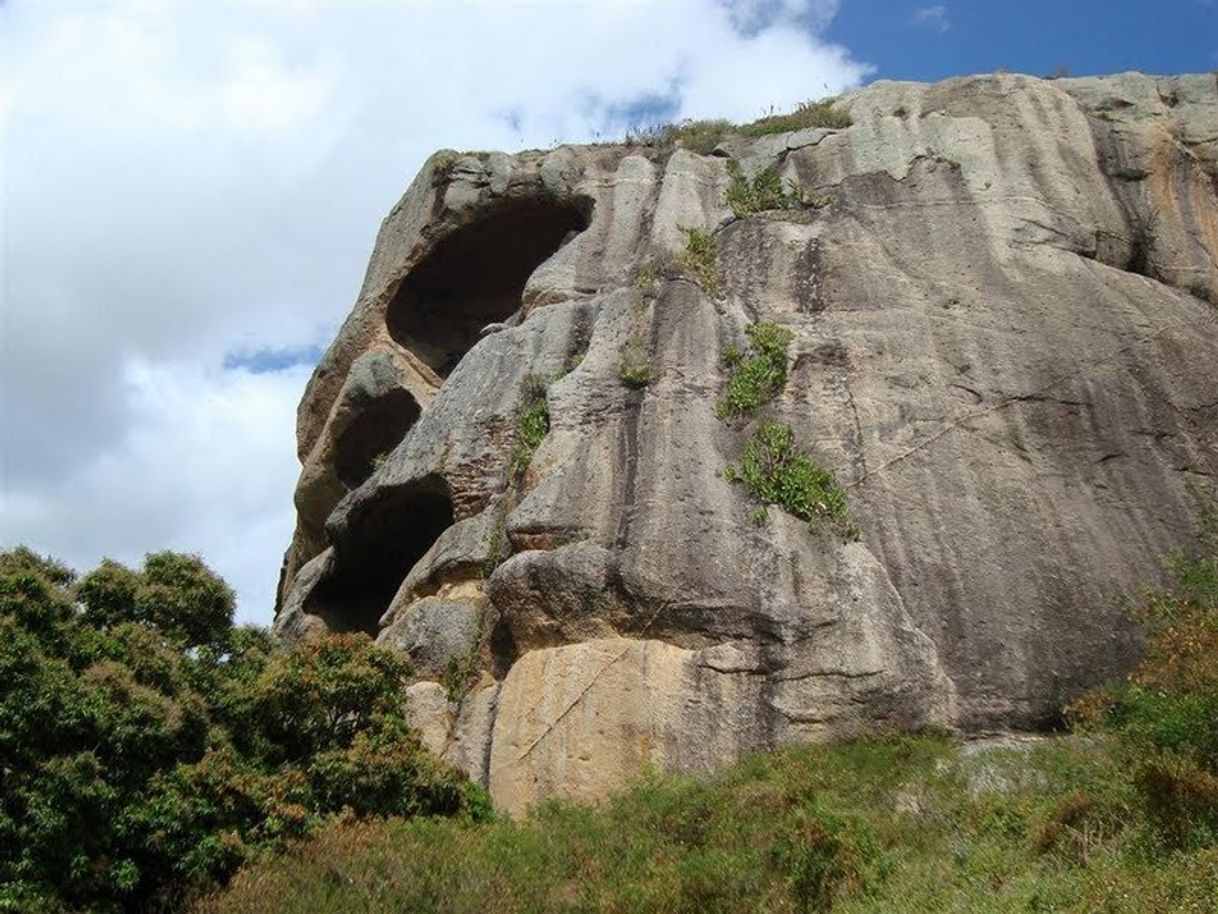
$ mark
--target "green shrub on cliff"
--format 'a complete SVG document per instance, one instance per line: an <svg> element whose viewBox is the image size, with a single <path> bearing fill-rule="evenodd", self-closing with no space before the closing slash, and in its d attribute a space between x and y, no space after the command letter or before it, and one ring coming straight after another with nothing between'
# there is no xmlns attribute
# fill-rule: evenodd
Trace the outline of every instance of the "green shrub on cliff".
<svg viewBox="0 0 1218 914"><path fill-rule="evenodd" d="M749 342L747 352L732 347L725 350L723 358L730 371L726 392L716 404L716 415L725 421L748 415L777 395L785 384L787 376L787 348L794 336L792 331L772 321L762 321L746 326L745 332Z"/></svg>
<svg viewBox="0 0 1218 914"><path fill-rule="evenodd" d="M166 552L149 555L140 572L109 561L79 581L62 565L19 548L0 556L0 911L57 910L123 911L175 906L190 889L225 878L255 850L306 834L331 813L391 815L478 813L486 808L477 790L425 754L403 717L404 661L360 635L336 636L277 653L265 631L232 628L233 595L198 558Z"/></svg>
<svg viewBox="0 0 1218 914"><path fill-rule="evenodd" d="M796 517L809 522L814 529L831 529L847 541L858 539L859 532L850 515L845 492L832 473L796 447L792 427L778 422L766 422L761 424L745 445L739 465L730 467L724 472L728 481L740 481L762 505L754 515L755 522L760 525L766 522L766 506L775 505Z"/></svg>

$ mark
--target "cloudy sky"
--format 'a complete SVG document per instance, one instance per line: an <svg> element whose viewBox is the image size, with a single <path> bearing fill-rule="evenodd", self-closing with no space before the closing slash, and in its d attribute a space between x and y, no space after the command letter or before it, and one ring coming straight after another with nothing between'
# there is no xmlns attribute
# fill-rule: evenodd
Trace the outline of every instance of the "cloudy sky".
<svg viewBox="0 0 1218 914"><path fill-rule="evenodd" d="M1133 2L920 3L895 0L439 0L0 0L0 545L26 543L87 571L103 554L136 564L149 549L171 548L199 553L237 589L241 619L269 623L279 562L293 522L294 410L308 373L352 304L379 222L432 150L534 147L617 135L647 118L721 116L743 120L878 78L933 78L1000 67L1043 75L1065 65L1076 74L1136 68L1164 73L1218 68L1218 12L1212 0Z"/></svg>

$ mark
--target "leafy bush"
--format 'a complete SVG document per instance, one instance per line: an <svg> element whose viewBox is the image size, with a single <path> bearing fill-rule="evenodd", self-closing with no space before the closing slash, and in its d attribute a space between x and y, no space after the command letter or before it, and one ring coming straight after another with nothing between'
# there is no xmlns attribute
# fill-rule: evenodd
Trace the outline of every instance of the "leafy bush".
<svg viewBox="0 0 1218 914"><path fill-rule="evenodd" d="M788 132L815 127L834 129L844 129L852 125L853 121L848 112L833 107L836 99L827 99L815 102L809 101L800 104L794 112L763 117L739 128L740 135L752 138L778 133Z"/></svg>
<svg viewBox="0 0 1218 914"><path fill-rule="evenodd" d="M531 374L526 377L523 386L523 402L517 414L516 429L516 443L510 462L510 470L514 478L520 479L530 464L533 456L549 431L550 421L547 399L547 391L550 379L544 376Z"/></svg>
<svg viewBox="0 0 1218 914"><path fill-rule="evenodd" d="M774 397L782 388L786 380L786 349L794 335L790 330L770 321L762 321L747 326L745 332L749 340L747 353L730 347L724 351L724 359L731 371L725 395L716 403L716 413L723 421L749 414Z"/></svg>
<svg viewBox="0 0 1218 914"><path fill-rule="evenodd" d="M233 593L198 558L165 552L149 555L141 572L108 561L79 581L63 566L20 548L0 554L0 830L0 911L72 909L115 911L179 905L184 892L227 876L256 850L305 834L334 812L358 815L476 813L486 807L477 790L423 752L403 713L407 668L397 655L373 645L366 635L341 635L277 653L263 630L232 629Z"/></svg>
<svg viewBox="0 0 1218 914"><path fill-rule="evenodd" d="M756 758L707 779L653 774L596 808L560 802L545 803L521 823L504 820L473 826L456 822L426 821L331 825L314 841L257 864L236 879L230 891L204 905L205 911L296 912L350 908L357 897L362 910L453 912L684 912L706 914L827 911L861 899L877 883L877 861L883 850L868 824L856 816L841 787L859 768L824 750L800 750L783 756ZM852 748L853 756L881 766L936 752L890 745Z"/></svg>
<svg viewBox="0 0 1218 914"><path fill-rule="evenodd" d="M1079 726L1113 731L1127 748L1135 779L1152 820L1159 824L1158 835L1169 847L1218 845L1218 507L1212 494L1201 493L1201 522L1196 549L1174 551L1166 560L1169 582L1163 589L1145 589L1131 611L1147 631L1146 652L1140 664L1121 687L1099 690L1074 703L1067 711Z"/></svg>
<svg viewBox="0 0 1218 914"><path fill-rule="evenodd" d="M746 444L738 467L729 467L725 475L731 481L740 481L764 505L778 505L789 513L810 523L814 529L831 528L846 540L858 539L858 528L851 519L844 491L830 471L817 465L812 458L795 447L793 430L787 425L776 422L764 422Z"/></svg>

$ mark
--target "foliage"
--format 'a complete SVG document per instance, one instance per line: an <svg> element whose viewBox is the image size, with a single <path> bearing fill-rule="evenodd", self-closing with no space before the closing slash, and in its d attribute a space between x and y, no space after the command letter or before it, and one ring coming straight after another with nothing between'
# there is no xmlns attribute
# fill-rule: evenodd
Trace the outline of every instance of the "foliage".
<svg viewBox="0 0 1218 914"><path fill-rule="evenodd" d="M652 372L642 345L638 339L632 337L627 343L622 352L618 366L618 377L622 384L633 389L638 389L646 386L652 381Z"/></svg>
<svg viewBox="0 0 1218 914"><path fill-rule="evenodd" d="M725 421L749 414L778 393L786 382L786 349L794 335L790 330L770 321L761 321L744 328L749 341L746 353L729 346L724 352L724 360L731 371L725 395L716 403L716 414Z"/></svg>
<svg viewBox="0 0 1218 914"><path fill-rule="evenodd" d="M778 505L791 514L812 524L814 530L829 526L846 540L858 539L858 530L851 518L844 491L830 471L819 466L812 458L795 447L793 430L787 425L776 422L766 422L761 424L744 448L738 467L729 467L726 476L731 481L739 481L764 505ZM764 516L754 515L754 522L764 522Z"/></svg>
<svg viewBox="0 0 1218 914"><path fill-rule="evenodd" d="M725 140L733 136L756 137L814 127L841 129L851 126L852 121L849 113L833 107L835 99L802 102L795 111L785 114L771 114L745 125L737 125L723 119L684 120L675 123L647 125L627 131L624 142L628 145L650 147L663 154L669 154L677 148L684 148L701 155L709 155Z"/></svg>
<svg viewBox="0 0 1218 914"><path fill-rule="evenodd" d="M1200 492L1201 522L1195 549L1173 551L1166 560L1169 582L1165 588L1146 588L1131 610L1147 631L1147 644L1143 660L1122 686L1095 691L1067 709L1079 727L1114 732L1127 748L1139 793L1152 820L1158 824L1158 838L1169 847L1218 846L1218 505L1212 493Z"/></svg>
<svg viewBox="0 0 1218 914"><path fill-rule="evenodd" d="M701 155L709 155L721 142L736 130L730 121L719 119L709 120L684 120L677 123L645 126L628 132L625 139L626 145L654 147L662 152L670 152L677 148L684 148Z"/></svg>
<svg viewBox="0 0 1218 914"><path fill-rule="evenodd" d="M745 760L708 778L651 775L595 808L551 802L518 823L505 819L478 824L441 820L333 823L312 840L256 862L199 910L216 914L302 914L315 911L416 911L437 914L540 912L708 912L903 914L1053 912L1135 914L1153 911L1211 914L1218 887L1218 855L1200 849L1158 856L1142 840L1148 825L1139 810L1124 757L1109 744L1067 738L1025 748L964 755L948 741L927 736L791 749Z"/></svg>
<svg viewBox="0 0 1218 914"><path fill-rule="evenodd" d="M730 182L725 194L725 201L731 208L736 217L742 219L761 212L789 209L793 207L821 208L830 204L833 198L811 195L793 181L789 181L785 190L780 176L770 168L758 172L750 182L736 161L730 161L727 166Z"/></svg>
<svg viewBox="0 0 1218 914"><path fill-rule="evenodd" d="M510 472L514 478L520 479L531 463L534 454L548 433L550 426L550 418L547 399L547 391L550 380L547 376L530 374L525 378L522 388L522 404L517 413L516 428L516 444L510 460Z"/></svg>
<svg viewBox="0 0 1218 914"><path fill-rule="evenodd" d="M753 138L771 134L787 132L816 127L832 129L843 129L852 125L852 119L849 113L834 107L835 99L831 98L818 101L808 101L800 104L795 111L787 114L771 114L739 128L740 135Z"/></svg>
<svg viewBox="0 0 1218 914"><path fill-rule="evenodd" d="M424 753L404 717L403 690L409 670L396 654L374 646L365 635L341 635L277 653L265 631L231 628L232 592L196 557L165 552L150 554L139 572L108 560L78 582L65 567L20 548L0 554L0 832L0 911L75 909L110 911L176 906L190 889L225 878L255 851L307 833L330 814L449 814L486 808L476 791Z"/></svg>
<svg viewBox="0 0 1218 914"><path fill-rule="evenodd" d="M681 231L686 235L687 243L683 265L708 295L714 296L718 294L718 282L716 268L716 244L713 236L696 228L682 226Z"/></svg>

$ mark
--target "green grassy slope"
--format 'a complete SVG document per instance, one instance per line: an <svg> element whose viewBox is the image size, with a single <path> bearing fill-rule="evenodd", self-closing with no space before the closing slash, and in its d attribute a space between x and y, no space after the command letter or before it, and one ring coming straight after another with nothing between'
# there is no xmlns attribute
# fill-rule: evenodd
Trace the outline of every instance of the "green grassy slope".
<svg viewBox="0 0 1218 914"><path fill-rule="evenodd" d="M934 737L791 750L748 760L709 779L656 775L597 809L565 804L547 805L522 823L464 824L452 821L335 822L313 841L250 867L199 911L241 914L292 912L767 912L1188 912L1218 912L1218 847L1167 848L1144 813L1126 751L1113 739L1069 739L975 752Z"/></svg>

